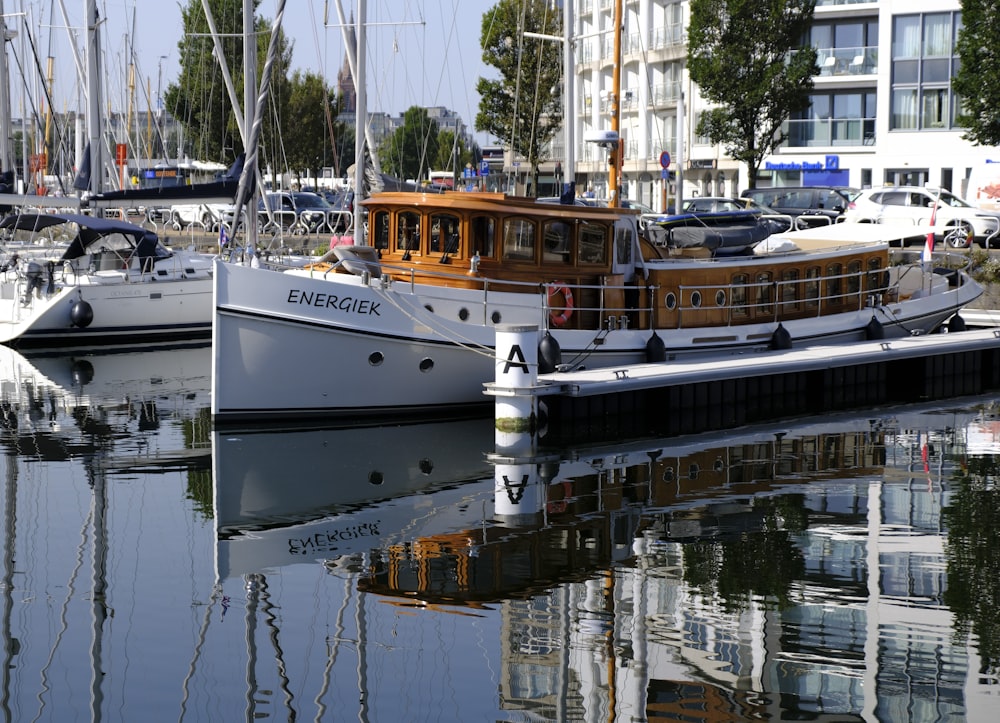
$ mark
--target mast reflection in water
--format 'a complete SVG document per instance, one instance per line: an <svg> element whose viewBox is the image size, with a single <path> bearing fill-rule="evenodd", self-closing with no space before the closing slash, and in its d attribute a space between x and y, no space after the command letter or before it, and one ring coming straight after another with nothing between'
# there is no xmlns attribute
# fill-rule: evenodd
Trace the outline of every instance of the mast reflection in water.
<svg viewBox="0 0 1000 723"><path fill-rule="evenodd" d="M989 720L1000 658L997 461L1000 445L993 400L964 400L946 408L901 408L690 437L554 450L532 458L492 460L493 420L460 420L421 425L330 429L213 431L207 415L209 355L205 348L25 359L1 349L4 465L3 711L7 720L102 720L255 720L259 718L333 720L706 720L834 718L838 720Z"/></svg>

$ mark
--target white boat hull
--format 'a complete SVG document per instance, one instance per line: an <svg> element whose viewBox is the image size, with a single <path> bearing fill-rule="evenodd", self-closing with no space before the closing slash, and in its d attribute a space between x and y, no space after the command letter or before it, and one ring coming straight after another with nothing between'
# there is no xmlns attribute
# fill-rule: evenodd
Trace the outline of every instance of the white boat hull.
<svg viewBox="0 0 1000 723"><path fill-rule="evenodd" d="M197 272L187 275L180 266L157 279L134 270L108 271L78 275L66 274L67 280L61 279L63 271L57 271L58 279L52 294L45 287L29 291L22 276L8 273L0 279L0 343L11 344L20 348L142 343L152 341L186 341L209 338L211 331L213 284L207 259L197 259ZM89 307L90 320L81 324L78 314L82 303ZM191 268L196 261L177 259L177 263ZM160 264L173 264L172 258Z"/></svg>
<svg viewBox="0 0 1000 723"><path fill-rule="evenodd" d="M506 305L503 294L491 294L488 301L477 291L414 286L345 274L313 275L303 271L279 272L217 263L213 355L213 415L220 421L326 416L430 416L490 404L482 385L495 379L495 323L536 323L544 329L544 306L541 296L524 295L517 306ZM795 346L863 340L873 315L882 322L886 338L932 331L982 292L971 283L876 309L783 322ZM556 329L551 332L561 348L561 360L573 368L596 368L645 362L650 330L616 328L609 331ZM666 346L667 360L693 355L736 355L769 346L776 323L721 327L707 334L705 329L658 331Z"/></svg>

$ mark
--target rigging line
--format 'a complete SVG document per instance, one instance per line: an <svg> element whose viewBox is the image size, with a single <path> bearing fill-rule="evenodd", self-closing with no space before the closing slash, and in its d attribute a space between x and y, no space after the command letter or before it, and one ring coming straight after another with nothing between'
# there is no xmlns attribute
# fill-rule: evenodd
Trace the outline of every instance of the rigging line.
<svg viewBox="0 0 1000 723"><path fill-rule="evenodd" d="M84 560L84 552L88 538L86 532L93 520L94 511L91 506L81 530L81 541L77 548L76 566L72 570L66 587L67 593L60 611L61 628L56 635L48 657L40 672L41 678L41 687L36 697L40 706L36 715L32 720L33 723L41 718L46 705L44 698L45 693L51 689L48 683L48 671L54 661L56 651L69 627L67 611L76 591L76 581L83 566Z"/></svg>
<svg viewBox="0 0 1000 723"><path fill-rule="evenodd" d="M377 289L370 287L385 299L387 303L395 308L401 313L413 321L428 327L433 331L456 345L471 352L490 358L495 358L495 349L458 334L435 322L433 318L427 318L419 316L410 309L405 308L398 298L390 298L390 289Z"/></svg>
<svg viewBox="0 0 1000 723"><path fill-rule="evenodd" d="M331 105L327 100L328 87L325 72L320 74L322 80L324 95L324 119L326 123L328 136L333 157L334 174L339 177L339 157L337 151L333 122ZM325 58L325 47L323 53L320 52L320 46L318 29L321 25L316 21L314 5L310 2L308 5L311 25L313 29L314 46L316 50L317 66L325 71L326 67ZM325 5L324 17L327 15L328 5ZM323 28L326 24L326 16L323 20ZM327 35L324 31L324 42Z"/></svg>
<svg viewBox="0 0 1000 723"><path fill-rule="evenodd" d="M208 625L216 603L220 600L224 600L222 583L217 582L213 587L212 592L207 606L206 606L204 618L199 630L193 656L186 674L182 682L182 695L180 703L180 720L184 720L186 716L187 704L190 697L190 684L194 677L197 665L201 657L202 651L207 640Z"/></svg>
<svg viewBox="0 0 1000 723"><path fill-rule="evenodd" d="M60 125L54 118L54 110L51 93L47 83L41 82L46 101L53 114L53 122L58 140L53 146L62 149L62 143L65 137L61 130ZM26 18L22 18L32 57L35 63L35 68L39 78L45 78L33 37L28 27ZM27 85L25 80L25 89L33 115L40 128L43 128L32 94L27 94ZM25 71L15 51L15 57L23 79L25 75ZM63 182L62 174L56 174L58 179L61 191L65 194L65 188Z"/></svg>

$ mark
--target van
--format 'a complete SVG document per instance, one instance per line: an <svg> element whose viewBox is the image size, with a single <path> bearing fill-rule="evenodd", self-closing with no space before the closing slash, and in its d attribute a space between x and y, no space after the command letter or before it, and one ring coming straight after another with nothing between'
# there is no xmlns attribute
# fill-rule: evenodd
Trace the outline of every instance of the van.
<svg viewBox="0 0 1000 723"><path fill-rule="evenodd" d="M973 168L969 177L965 201L984 210L995 211L1000 211L1000 155L988 158Z"/></svg>
<svg viewBox="0 0 1000 723"><path fill-rule="evenodd" d="M848 187L812 186L810 187L780 187L745 189L741 194L742 197L751 199L758 204L770 207L778 213L802 219L797 223L797 227L820 225L833 222L840 218L848 207L850 202L860 191Z"/></svg>

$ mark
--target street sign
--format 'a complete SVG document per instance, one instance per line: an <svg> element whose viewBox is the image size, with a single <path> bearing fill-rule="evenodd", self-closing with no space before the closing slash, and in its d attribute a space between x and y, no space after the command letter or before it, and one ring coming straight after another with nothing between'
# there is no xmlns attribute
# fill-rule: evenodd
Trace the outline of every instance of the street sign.
<svg viewBox="0 0 1000 723"><path fill-rule="evenodd" d="M480 167L480 176L489 176L489 164L487 160L482 160Z"/></svg>
<svg viewBox="0 0 1000 723"><path fill-rule="evenodd" d="M671 161L669 152L663 151L660 155L659 159L661 167L665 169L669 168L670 162Z"/></svg>

